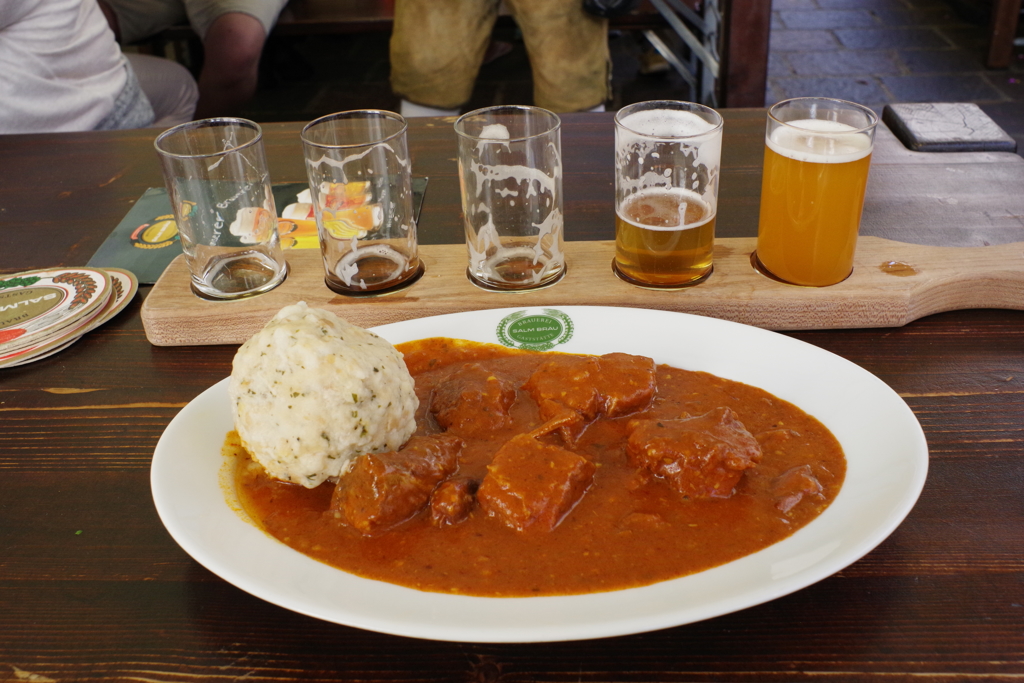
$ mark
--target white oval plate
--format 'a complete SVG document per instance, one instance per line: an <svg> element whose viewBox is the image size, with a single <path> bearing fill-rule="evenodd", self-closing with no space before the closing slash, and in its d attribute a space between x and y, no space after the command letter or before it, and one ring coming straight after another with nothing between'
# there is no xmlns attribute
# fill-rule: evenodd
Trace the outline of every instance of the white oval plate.
<svg viewBox="0 0 1024 683"><path fill-rule="evenodd" d="M903 400L879 379L847 360L813 346L776 333L721 320L677 313L635 309L567 306L556 308L572 320L573 336L558 351L600 354L618 351L645 355L680 368L705 371L762 388L791 402L822 421L840 440L849 463L845 482L835 501L823 514L790 537L757 553L697 574L641 588L565 597L483 598L424 592L350 575L296 552L243 520L226 501L219 479L223 438L233 426L225 379L201 394L172 420L156 447L150 476L156 508L169 533L194 559L230 583L271 603L331 622L403 636L466 642L537 642L595 638L643 632L690 623L750 607L799 590L844 569L876 547L902 522L917 500L927 475L927 445L918 421ZM381 326L373 330L393 343L440 336L495 343L502 319L523 309L500 309L438 316Z"/></svg>

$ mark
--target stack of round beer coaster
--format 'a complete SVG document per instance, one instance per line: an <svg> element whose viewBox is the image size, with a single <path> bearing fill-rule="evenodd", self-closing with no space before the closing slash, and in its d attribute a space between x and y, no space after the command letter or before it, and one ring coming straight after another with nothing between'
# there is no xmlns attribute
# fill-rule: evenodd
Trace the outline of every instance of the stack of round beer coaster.
<svg viewBox="0 0 1024 683"><path fill-rule="evenodd" d="M0 276L0 368L20 365L52 355L71 345L89 331L106 322L126 307L138 290L138 279L129 271L111 268L84 268L53 268Z"/></svg>

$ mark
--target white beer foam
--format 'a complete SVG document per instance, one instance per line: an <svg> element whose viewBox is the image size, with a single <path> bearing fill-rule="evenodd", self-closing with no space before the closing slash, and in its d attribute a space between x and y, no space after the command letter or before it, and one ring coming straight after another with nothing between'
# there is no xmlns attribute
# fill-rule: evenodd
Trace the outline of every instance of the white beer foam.
<svg viewBox="0 0 1024 683"><path fill-rule="evenodd" d="M658 146L667 143L673 143L694 150L696 163L705 165L708 169L717 171L721 157L721 130L714 124L710 123L692 112L671 109L640 110L622 118L616 130L616 150L620 156L634 150L642 159L649 154L654 158L659 158ZM625 188L633 191L647 187L672 187L670 177L658 178L649 173L640 178L630 181L622 179ZM708 185L707 195L713 195L714 183Z"/></svg>
<svg viewBox="0 0 1024 683"><path fill-rule="evenodd" d="M631 131L647 136L663 138L672 138L694 136L709 132L714 129L715 125L706 121L695 113L679 110L662 109L638 111L623 118L621 122Z"/></svg>
<svg viewBox="0 0 1024 683"><path fill-rule="evenodd" d="M766 145L779 155L801 162L832 164L853 162L868 156L872 150L872 141L868 134L856 131L855 127L835 121L816 119L806 119L787 122L776 128L766 140Z"/></svg>
<svg viewBox="0 0 1024 683"><path fill-rule="evenodd" d="M499 140L510 140L510 134L506 126L497 122L496 124L484 125L478 136L480 139Z"/></svg>

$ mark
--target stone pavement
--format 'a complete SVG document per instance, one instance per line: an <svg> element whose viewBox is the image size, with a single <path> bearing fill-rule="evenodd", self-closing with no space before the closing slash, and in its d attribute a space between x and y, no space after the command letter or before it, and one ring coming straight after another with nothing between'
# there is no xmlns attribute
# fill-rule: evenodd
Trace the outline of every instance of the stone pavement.
<svg viewBox="0 0 1024 683"><path fill-rule="evenodd" d="M967 22L947 0L774 0L773 5L766 106L788 97L818 95L853 100L880 110L884 104L902 102L975 102L1018 141L1018 151L1024 151L1024 51L1017 49L1013 63L1008 70L986 70L983 61L987 45L983 17Z"/></svg>

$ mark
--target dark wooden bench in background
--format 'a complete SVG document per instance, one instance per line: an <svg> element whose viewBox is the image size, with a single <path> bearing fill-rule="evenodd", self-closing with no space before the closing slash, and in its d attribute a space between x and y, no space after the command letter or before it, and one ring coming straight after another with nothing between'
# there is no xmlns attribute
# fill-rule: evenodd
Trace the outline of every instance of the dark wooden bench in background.
<svg viewBox="0 0 1024 683"><path fill-rule="evenodd" d="M722 17L718 47L721 63L717 86L717 105L735 107L764 106L771 5L764 0L718 0L718 7ZM291 36L336 35L369 32L391 32L394 13L394 0L291 0L282 12L273 31L274 36ZM647 0L643 0L633 12L610 20L610 29L639 32L665 30L670 26L665 17ZM195 40L195 35L187 25L170 27L150 41L153 51L166 52L167 45L174 43L181 45ZM700 11L702 0L673 0L693 10ZM501 22L512 22L512 18L503 12Z"/></svg>
<svg viewBox="0 0 1024 683"><path fill-rule="evenodd" d="M992 5L989 29L989 44L986 59L986 66L990 68L1007 68L1011 63L1022 6L1022 0L994 0Z"/></svg>

